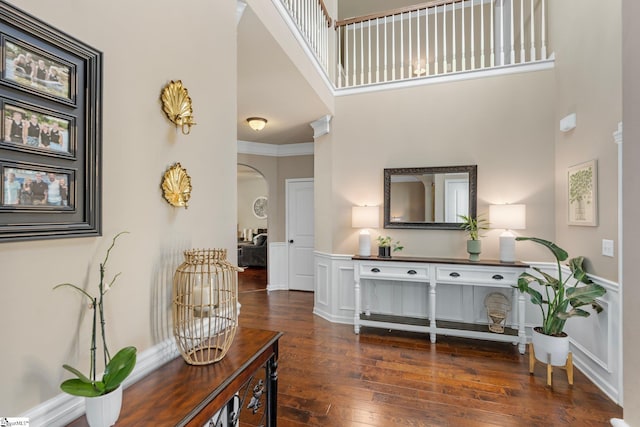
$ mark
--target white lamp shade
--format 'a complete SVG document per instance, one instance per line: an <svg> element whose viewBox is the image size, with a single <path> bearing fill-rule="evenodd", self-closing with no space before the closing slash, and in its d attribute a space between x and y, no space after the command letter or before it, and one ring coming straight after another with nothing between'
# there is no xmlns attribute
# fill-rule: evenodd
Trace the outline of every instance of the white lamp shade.
<svg viewBox="0 0 640 427"><path fill-rule="evenodd" d="M499 205L489 205L489 215L490 227L494 229L503 229L518 230L526 228L526 206L523 204L503 204Z"/></svg>
<svg viewBox="0 0 640 427"><path fill-rule="evenodd" d="M379 206L353 206L352 209L352 228L379 228Z"/></svg>

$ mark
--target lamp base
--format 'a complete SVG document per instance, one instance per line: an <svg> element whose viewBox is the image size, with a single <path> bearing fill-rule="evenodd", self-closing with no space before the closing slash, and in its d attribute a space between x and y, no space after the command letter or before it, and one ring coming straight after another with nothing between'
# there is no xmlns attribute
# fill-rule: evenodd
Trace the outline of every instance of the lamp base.
<svg viewBox="0 0 640 427"><path fill-rule="evenodd" d="M499 238L500 248L500 262L515 262L515 235L511 231L507 230L501 234Z"/></svg>
<svg viewBox="0 0 640 427"><path fill-rule="evenodd" d="M367 257L371 256L371 244L370 233L366 230L362 230L359 235L359 248L358 255Z"/></svg>

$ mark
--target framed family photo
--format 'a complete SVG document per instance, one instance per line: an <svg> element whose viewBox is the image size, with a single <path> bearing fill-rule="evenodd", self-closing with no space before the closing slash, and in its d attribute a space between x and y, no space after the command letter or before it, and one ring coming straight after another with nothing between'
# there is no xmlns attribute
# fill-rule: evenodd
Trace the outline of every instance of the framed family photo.
<svg viewBox="0 0 640 427"><path fill-rule="evenodd" d="M65 157L73 159L76 151L75 140L75 118L15 101L0 98L0 106L3 118L0 124L0 143L10 149L38 152L43 155Z"/></svg>
<svg viewBox="0 0 640 427"><path fill-rule="evenodd" d="M36 92L59 99L64 102L75 104L76 74L74 65L46 51L11 38L3 34L1 39L3 66L2 78L5 82L18 86L22 89Z"/></svg>
<svg viewBox="0 0 640 427"><path fill-rule="evenodd" d="M101 151L102 53L12 5L0 1L0 46L1 50L0 71L0 155L0 243L8 241L97 236L101 235Z"/></svg>
<svg viewBox="0 0 640 427"><path fill-rule="evenodd" d="M0 210L12 210L73 211L75 207L75 174L73 170L54 169L36 165L24 165L1 163L0 168L0 174L3 182L2 199L0 203Z"/></svg>
<svg viewBox="0 0 640 427"><path fill-rule="evenodd" d="M597 160L593 160L573 166L568 169L568 225L597 226L597 213L598 209L597 196Z"/></svg>

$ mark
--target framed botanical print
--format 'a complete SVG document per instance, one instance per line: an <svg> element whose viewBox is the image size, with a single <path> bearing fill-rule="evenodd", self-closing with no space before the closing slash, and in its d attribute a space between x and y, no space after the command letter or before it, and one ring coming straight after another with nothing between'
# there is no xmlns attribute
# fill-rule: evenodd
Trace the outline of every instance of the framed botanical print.
<svg viewBox="0 0 640 427"><path fill-rule="evenodd" d="M597 213L598 209L597 198L597 160L593 160L573 166L568 169L568 225L597 226Z"/></svg>
<svg viewBox="0 0 640 427"><path fill-rule="evenodd" d="M7 3L0 2L0 43L1 51L0 74L0 176L3 184L0 188L0 242L8 241L93 236L101 234L101 113L102 91L102 53L31 15Z"/></svg>

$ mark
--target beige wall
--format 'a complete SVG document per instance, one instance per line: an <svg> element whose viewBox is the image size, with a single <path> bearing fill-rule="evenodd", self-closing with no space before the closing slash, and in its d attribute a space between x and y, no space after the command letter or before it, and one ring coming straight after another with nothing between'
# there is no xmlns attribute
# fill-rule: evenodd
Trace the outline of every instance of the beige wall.
<svg viewBox="0 0 640 427"><path fill-rule="evenodd" d="M555 63L555 115L553 121L556 143L556 242L573 256L584 255L587 259L589 272L614 281L618 279L618 254L613 258L602 256L602 239L611 239L618 243L617 147L612 136L622 118L621 45L621 0L609 1L606 8L596 1L564 0L549 3L549 37L554 41ZM567 171L568 167L597 158L598 164L598 227L568 226ZM565 133L559 132L559 120L571 113L577 113L577 128ZM598 52L596 60L594 52Z"/></svg>
<svg viewBox="0 0 640 427"><path fill-rule="evenodd" d="M238 163L244 165L250 166L262 174L266 178L269 195L269 210L268 225L270 238L270 242L284 242L286 233L285 224L285 206L286 198L285 183L286 179L303 178L312 178L314 175L314 156L310 155L279 157L244 154L238 154Z"/></svg>
<svg viewBox="0 0 640 427"><path fill-rule="evenodd" d="M330 204L317 206L317 218L331 222L332 235L332 253L353 254L357 249L357 230L351 228L350 210L353 205L383 205L383 168L438 166L478 164L478 212L487 212L489 203L526 203L528 212L527 228L521 234L553 239L554 231L554 193L553 71L544 71L386 91L337 98L331 140L321 143L316 149L316 171L316 180L331 172L332 195L323 197ZM371 232L374 238L379 234L389 234L404 245L403 255L454 257L465 257L465 233L455 230L379 230ZM483 240L483 258L498 258L498 230L491 230ZM521 259L541 259L538 250L530 245L518 245L517 254Z"/></svg>
<svg viewBox="0 0 640 427"><path fill-rule="evenodd" d="M640 275L640 264L638 260L638 247L637 243L640 239L640 229L637 224L640 213L640 170L638 166L640 155L640 88L637 83L640 72L640 27L636 24L640 18L640 5L634 0L623 0L622 13L623 36L622 41L623 105L624 140L623 145L624 158L623 163L624 200L623 215L624 238L623 275L623 318L624 400L623 404L625 421L631 426L640 426L640 366L637 362L640 351L640 330L638 326L639 318L637 305L640 300L640 287L637 279Z"/></svg>
<svg viewBox="0 0 640 427"><path fill-rule="evenodd" d="M135 345L141 351L170 336L170 307L168 299L173 272L182 260L182 250L193 247L214 247L235 248L236 210L236 133L235 2L194 0L177 12L175 2L160 0L153 3L122 1L27 0L14 3L62 30L104 52L103 131L103 238L83 238L0 244L0 254L3 352L0 356L0 415L15 416L59 394L59 383L67 376L61 367L64 362L87 370L90 324L80 298L70 290L51 290L55 284L68 281L96 292L98 265L113 235L123 229L132 232L121 239L111 258L109 276L122 272L117 284L107 295L106 309L108 337L112 351L127 345ZM197 125L188 137L181 135L165 118L159 102L160 89L171 79L182 79L192 97ZM194 188L188 210L170 207L162 198L160 182L166 167L179 160L192 177ZM197 66L184 58L196 58Z"/></svg>
<svg viewBox="0 0 640 427"><path fill-rule="evenodd" d="M314 247L316 251L331 254L333 249L334 223L333 215L329 214L333 205L334 196L333 193L333 150L335 145L334 138L333 122L330 122L332 132L315 139L314 146L314 197L315 209L314 228L315 237Z"/></svg>

